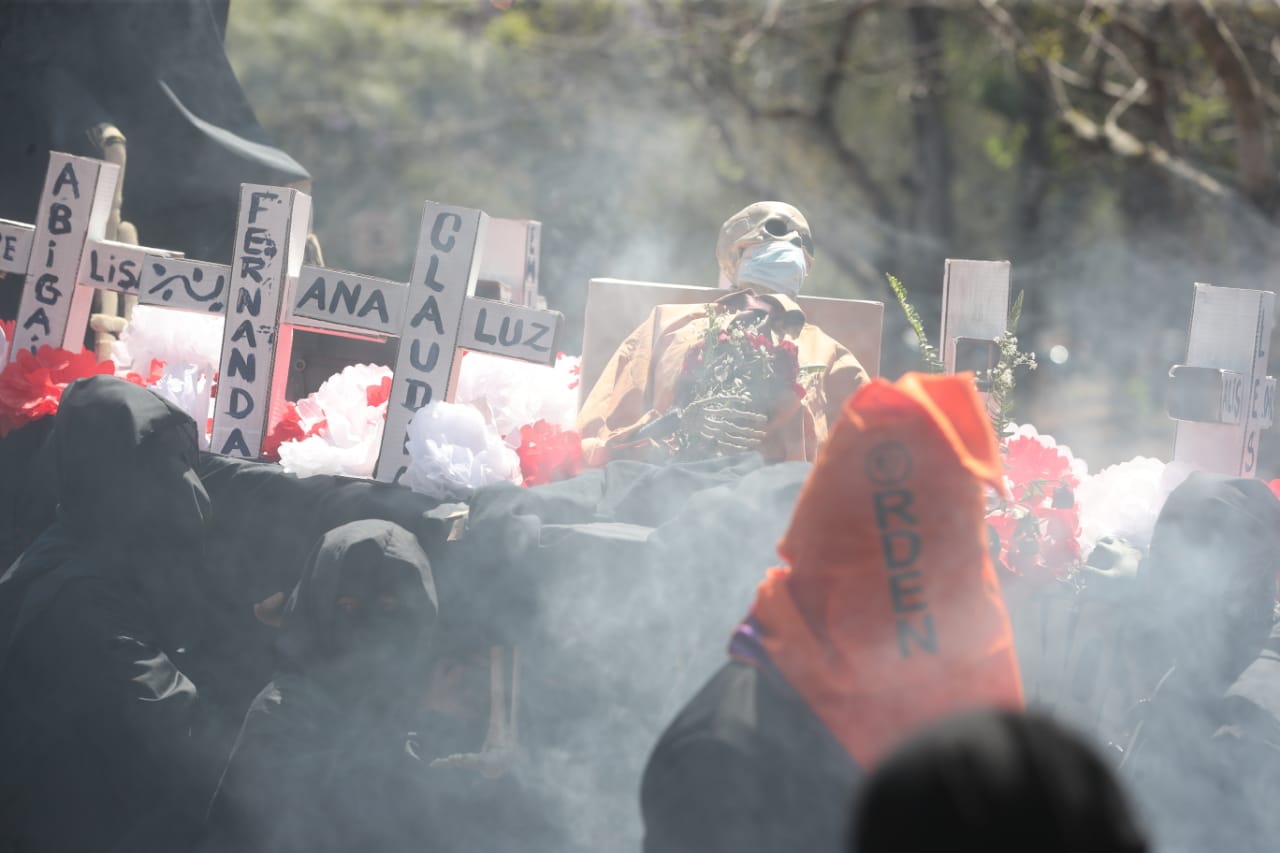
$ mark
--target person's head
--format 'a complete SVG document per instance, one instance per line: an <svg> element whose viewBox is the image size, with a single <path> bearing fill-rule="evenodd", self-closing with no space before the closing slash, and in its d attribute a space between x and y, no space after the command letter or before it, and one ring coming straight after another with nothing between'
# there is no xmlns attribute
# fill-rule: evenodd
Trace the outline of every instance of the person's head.
<svg viewBox="0 0 1280 853"><path fill-rule="evenodd" d="M763 201L752 204L730 217L721 228L716 250L723 287L735 289L748 288L797 296L812 267L814 254L811 230L803 214L791 205L775 201Z"/></svg>
<svg viewBox="0 0 1280 853"><path fill-rule="evenodd" d="M1047 718L1031 714L986 710L954 717L919 733L888 756L866 780L855 805L849 849L852 853L936 853L942 851L1069 853L1142 853L1148 849L1145 838L1112 771L1082 738Z"/></svg>
<svg viewBox="0 0 1280 853"><path fill-rule="evenodd" d="M1196 472L1171 493L1156 522L1149 553L1140 570L1144 598L1163 656L1201 679L1228 683L1258 654L1274 623L1276 573L1280 563L1280 502L1264 483L1250 478L1234 478Z"/></svg>
<svg viewBox="0 0 1280 853"><path fill-rule="evenodd" d="M394 523L376 520L350 522L325 534L310 557L303 575L286 604L281 623L280 650L295 669L323 671L337 689L353 695L392 693L410 695L425 680L425 666L437 614L437 599L429 560L414 536Z"/></svg>
<svg viewBox="0 0 1280 853"><path fill-rule="evenodd" d="M196 472L199 450L196 424L186 412L146 389L111 376L101 375L74 381L63 394L51 436L60 516L80 537L130 546L141 539L149 543L165 542L198 548L212 512L209 497Z"/></svg>

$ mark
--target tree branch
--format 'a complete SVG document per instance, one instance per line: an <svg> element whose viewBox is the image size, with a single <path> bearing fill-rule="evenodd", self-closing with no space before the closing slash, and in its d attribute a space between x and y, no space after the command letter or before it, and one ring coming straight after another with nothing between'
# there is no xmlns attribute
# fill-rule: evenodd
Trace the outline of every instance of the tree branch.
<svg viewBox="0 0 1280 853"><path fill-rule="evenodd" d="M1241 49L1223 22L1200 0L1193 0L1178 5L1177 16L1201 46L1222 83L1232 109L1238 133L1236 142L1237 168L1243 192L1258 204L1268 203L1275 189L1274 171L1271 162L1271 141L1265 110L1256 80Z"/></svg>
<svg viewBox="0 0 1280 853"><path fill-rule="evenodd" d="M1157 144L1144 141L1120 127L1115 120L1100 124L1072 105L1067 95L1063 79L1058 70L1061 66L1026 51L1046 74L1060 122L1081 141L1099 146L1108 152L1123 158L1146 161L1214 197L1227 198L1238 195L1234 189L1225 185L1206 171ZM1015 50L1028 49L1030 42L1017 24L997 0L979 0L996 25L999 34L1011 43Z"/></svg>

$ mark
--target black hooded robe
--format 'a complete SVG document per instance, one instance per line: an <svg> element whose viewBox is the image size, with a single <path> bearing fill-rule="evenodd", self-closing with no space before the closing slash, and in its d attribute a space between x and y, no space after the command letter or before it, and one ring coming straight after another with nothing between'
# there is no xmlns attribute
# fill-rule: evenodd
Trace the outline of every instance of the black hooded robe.
<svg viewBox="0 0 1280 853"><path fill-rule="evenodd" d="M197 688L182 672L182 651L194 632L195 566L208 499L194 473L197 451L195 426L187 414L146 390L109 376L75 381L65 393L51 439L58 470L59 521L36 541L0 580L0 850L28 853L82 851L171 851L185 848L198 825L200 797L208 790L214 764L189 734L198 726Z"/></svg>
<svg viewBox="0 0 1280 853"><path fill-rule="evenodd" d="M644 853L841 853L848 833L849 808L860 771L848 753L774 668L734 660L723 667L678 715L656 745L644 774L640 799L645 825Z"/></svg>
<svg viewBox="0 0 1280 853"><path fill-rule="evenodd" d="M394 851L412 849L423 837L409 793L420 765L408 746L414 700L426 693L426 651L437 612L435 588L428 559L411 533L389 522L367 520L348 523L323 536L288 603L279 638L285 666L252 703L209 810L208 835L200 850L233 853L321 853L325 851ZM387 578L394 573L403 610L394 657L370 658L363 638L344 641L336 599L340 582L379 569L385 573L372 597L389 589ZM385 616L373 615L370 626L386 625Z"/></svg>
<svg viewBox="0 0 1280 853"><path fill-rule="evenodd" d="M1277 570L1280 566L1280 502L1261 481L1196 473L1171 493L1155 525L1150 554L1138 573L1150 621L1146 642L1136 650L1145 670L1164 673L1149 698L1136 709L1138 724L1122 765L1161 851L1171 853L1216 850L1250 853L1274 850L1280 841L1280 822L1275 804L1280 801L1280 672L1276 667L1277 634L1274 616Z"/></svg>
<svg viewBox="0 0 1280 853"><path fill-rule="evenodd" d="M89 143L89 130L101 123L114 124L127 138L128 164L125 177L123 217L135 225L143 245L181 251L191 258L230 263L241 182L288 185L310 180L307 171L286 153L272 145L244 94L223 48L229 1L221 0L5 0L0 3L0 100L6 107L0 134L0 217L28 223L34 218L51 150L84 156L100 156ZM11 316L13 295L0 292L0 316Z"/></svg>

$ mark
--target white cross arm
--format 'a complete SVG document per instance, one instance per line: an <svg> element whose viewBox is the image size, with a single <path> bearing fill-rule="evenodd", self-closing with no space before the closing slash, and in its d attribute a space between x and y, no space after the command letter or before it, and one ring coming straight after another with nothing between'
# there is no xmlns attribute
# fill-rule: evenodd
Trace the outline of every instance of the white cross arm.
<svg viewBox="0 0 1280 853"><path fill-rule="evenodd" d="M1266 375L1276 296L1272 292L1195 284L1186 361L1171 370L1167 409L1177 423L1174 450L1175 461L1191 468L1231 476L1254 476L1259 456L1261 433L1273 419L1275 380Z"/></svg>
<svg viewBox="0 0 1280 853"><path fill-rule="evenodd" d="M1251 384L1247 376L1237 371L1218 368L1183 365L1172 366L1169 374L1167 412L1173 420L1195 423L1229 425L1240 425L1251 417L1262 430L1273 425L1276 382L1274 377L1260 377Z"/></svg>
<svg viewBox="0 0 1280 853"><path fill-rule="evenodd" d="M140 304L222 315L226 307L227 282L230 276L230 266L186 259L178 252L138 246L105 240L88 240L86 244L77 279L77 285L137 295Z"/></svg>
<svg viewBox="0 0 1280 853"><path fill-rule="evenodd" d="M409 284L331 269L304 266L287 322L301 327L316 326L342 331L369 332L390 337L400 335L404 328ZM470 350L505 356L542 364L554 364L563 323L563 314L489 299L468 296L463 304L457 346Z"/></svg>
<svg viewBox="0 0 1280 853"><path fill-rule="evenodd" d="M35 230L35 225L0 219L0 273L26 274Z"/></svg>

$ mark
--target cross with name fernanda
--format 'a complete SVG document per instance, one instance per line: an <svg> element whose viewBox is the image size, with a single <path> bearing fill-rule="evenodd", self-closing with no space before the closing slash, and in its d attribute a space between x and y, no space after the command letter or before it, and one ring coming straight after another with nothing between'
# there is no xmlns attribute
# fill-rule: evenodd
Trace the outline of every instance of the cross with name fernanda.
<svg viewBox="0 0 1280 853"><path fill-rule="evenodd" d="M406 431L414 412L431 401L448 399L457 347L547 364L554 363L563 315L473 296L488 217L481 211L426 202L411 278L405 283L302 265L303 244L310 225L310 197L296 189L242 184L234 257L231 266L184 259L177 253L103 240L119 170L114 164L54 152L34 225L0 221L0 271L24 275L23 291L10 358L43 345L80 350L94 287L139 295L139 303L223 315L225 323L212 442L214 452L251 458L258 456L268 427L273 395L282 402L292 328L401 338L376 478L395 482L407 467Z"/></svg>

